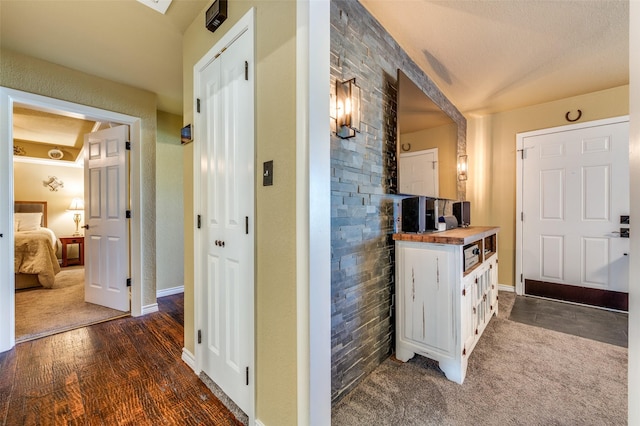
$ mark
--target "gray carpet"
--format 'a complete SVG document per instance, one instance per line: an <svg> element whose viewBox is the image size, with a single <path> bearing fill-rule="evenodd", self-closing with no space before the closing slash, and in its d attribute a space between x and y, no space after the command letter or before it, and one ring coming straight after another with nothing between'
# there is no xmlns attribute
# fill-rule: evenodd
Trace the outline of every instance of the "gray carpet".
<svg viewBox="0 0 640 426"><path fill-rule="evenodd" d="M461 385L448 381L433 361L417 356L406 364L390 358L333 408L332 425L623 425L627 423L627 349L612 345L519 323L508 320L514 299L514 294L500 292L500 316L492 319L470 358L465 383Z"/></svg>
<svg viewBox="0 0 640 426"><path fill-rule="evenodd" d="M72 269L64 269L56 275L55 285L52 289L39 288L16 291L15 300L16 341L21 342L45 336L128 315L128 313L85 302L84 297L84 268L76 268Z"/></svg>

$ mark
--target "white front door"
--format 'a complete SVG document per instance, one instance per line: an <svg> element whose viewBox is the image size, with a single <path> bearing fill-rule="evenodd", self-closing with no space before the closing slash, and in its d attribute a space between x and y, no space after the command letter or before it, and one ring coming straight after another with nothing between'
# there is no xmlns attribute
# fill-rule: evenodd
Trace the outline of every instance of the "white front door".
<svg viewBox="0 0 640 426"><path fill-rule="evenodd" d="M198 324L200 342L196 351L202 369L250 418L253 412L254 366L254 217L254 148L253 111L254 107L253 46L252 34L246 31L225 48L196 75L196 96L200 104L200 112L196 114L197 144L195 164L199 165L196 201L196 211L201 213L201 229L196 231L197 294L200 314Z"/></svg>
<svg viewBox="0 0 640 426"><path fill-rule="evenodd" d="M129 257L128 228L126 213L128 206L128 173L126 148L125 144L128 139L128 126L119 126L85 135L85 301L123 311L129 311L130 307L127 280L129 272L128 261Z"/></svg>
<svg viewBox="0 0 640 426"><path fill-rule="evenodd" d="M628 289L628 266L629 238L621 238L620 228L627 228L622 217L629 215L629 164L628 121L567 130L559 130L522 137L523 160L522 165L522 271L524 282L531 281L554 284L565 284L600 290L626 293Z"/></svg>
<svg viewBox="0 0 640 426"><path fill-rule="evenodd" d="M431 197L439 197L438 164L438 148L431 149L412 152L405 152L400 154L401 167L399 167L399 192L402 194L412 194L427 195Z"/></svg>

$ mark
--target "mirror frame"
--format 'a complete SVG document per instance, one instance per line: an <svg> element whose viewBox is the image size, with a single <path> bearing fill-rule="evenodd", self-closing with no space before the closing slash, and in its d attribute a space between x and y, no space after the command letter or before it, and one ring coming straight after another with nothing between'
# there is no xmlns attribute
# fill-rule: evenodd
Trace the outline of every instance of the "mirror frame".
<svg viewBox="0 0 640 426"><path fill-rule="evenodd" d="M403 153L400 131L400 104L401 100L400 85L401 77L407 80L423 93L426 98L437 107L438 111L451 120L456 127L457 137L455 141L456 146L452 147L451 157L448 161L453 169L453 185L455 188L455 194L443 194L439 191L438 197L426 195L431 198L436 198L454 200L464 200L466 197L466 181L461 181L457 179L457 160L459 156L466 155L466 119L425 74L416 67L408 66L404 69L397 69L396 140L395 148L396 164L396 189L398 195L413 196L426 194L410 194L400 192L400 179L399 175L400 169L400 154ZM439 173L440 178L443 173Z"/></svg>

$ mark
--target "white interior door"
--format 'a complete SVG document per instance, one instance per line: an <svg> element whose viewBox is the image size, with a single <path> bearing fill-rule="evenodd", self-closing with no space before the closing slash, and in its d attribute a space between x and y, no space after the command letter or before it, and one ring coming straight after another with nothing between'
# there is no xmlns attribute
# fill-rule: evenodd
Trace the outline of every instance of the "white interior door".
<svg viewBox="0 0 640 426"><path fill-rule="evenodd" d="M432 197L439 197L438 166L438 148L411 152L401 153L400 156L401 167L399 167L399 190L401 194L427 194Z"/></svg>
<svg viewBox="0 0 640 426"><path fill-rule="evenodd" d="M123 311L129 311L130 307L128 287L127 288L129 250L126 211L128 207L128 173L126 147L128 136L128 126L120 126L91 133L85 135L85 301Z"/></svg>
<svg viewBox="0 0 640 426"><path fill-rule="evenodd" d="M629 239L620 237L621 215L629 215L629 165L628 121L523 137L522 188L522 270L524 281L531 280L620 292L628 292L628 265Z"/></svg>
<svg viewBox="0 0 640 426"><path fill-rule="evenodd" d="M201 341L198 353L201 358L202 370L250 417L253 412L254 374L253 370L254 312L254 149L253 112L254 77L249 71L253 64L253 39L249 32L245 32L225 49L195 77L199 82L196 88L201 110L196 119L200 137L200 156L195 163L200 164L199 191L202 228L196 253L200 253L196 263L201 279L197 282L201 316L200 328Z"/></svg>

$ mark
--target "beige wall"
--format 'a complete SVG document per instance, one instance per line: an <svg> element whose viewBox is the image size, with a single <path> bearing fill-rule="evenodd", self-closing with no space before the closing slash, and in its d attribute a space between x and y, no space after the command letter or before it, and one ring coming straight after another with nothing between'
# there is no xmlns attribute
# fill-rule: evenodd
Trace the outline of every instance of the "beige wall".
<svg viewBox="0 0 640 426"><path fill-rule="evenodd" d="M141 193L142 203L141 208L145 213L142 219L142 226L144 254L141 267L146 278L143 284L142 305L148 305L156 303L156 285L155 264L156 250L155 227L155 156L156 134L156 95L150 92L104 79L4 49L0 51L0 85L14 89L116 112L140 118L142 142L141 153Z"/></svg>
<svg viewBox="0 0 640 426"><path fill-rule="evenodd" d="M214 34L204 28L204 9L184 35L184 124L193 123L193 66L252 6L256 9L256 171L262 170L262 162L274 160L274 186L262 187L261 173L256 173L256 325L256 417L266 425L296 425L297 406L296 367L295 194L295 89L296 1L258 1L228 2L228 18ZM194 353L193 260L193 162L193 146L197 140L184 149L185 209L185 348Z"/></svg>
<svg viewBox="0 0 640 426"><path fill-rule="evenodd" d="M75 231L75 224L73 220L74 213L66 211L74 197L84 198L84 168L14 162L14 201L47 201L47 227L53 230L58 237L71 236ZM51 191L43 185L43 180L47 180L49 176L54 176L63 182L64 186L55 191ZM84 224L82 218L80 225Z"/></svg>
<svg viewBox="0 0 640 426"><path fill-rule="evenodd" d="M184 246L183 182L183 147L180 141L180 133L182 125L182 116L159 111L157 115L156 175L156 266L157 290L161 290L181 286L184 282L184 264L183 260Z"/></svg>
<svg viewBox="0 0 640 426"><path fill-rule="evenodd" d="M583 113L579 123L629 114L628 85L524 108L478 117L468 117L467 153L469 157L469 180L467 184L467 199L471 201L472 225L496 225L501 227L499 238L499 252L500 260L499 283L514 286L515 261L516 187L516 134L523 132L571 124L566 121L565 115L569 110L574 117L578 108Z"/></svg>

